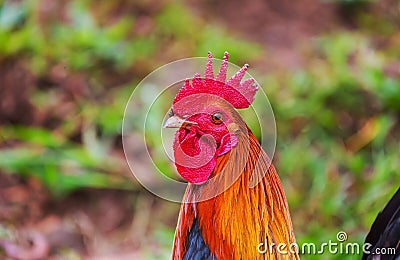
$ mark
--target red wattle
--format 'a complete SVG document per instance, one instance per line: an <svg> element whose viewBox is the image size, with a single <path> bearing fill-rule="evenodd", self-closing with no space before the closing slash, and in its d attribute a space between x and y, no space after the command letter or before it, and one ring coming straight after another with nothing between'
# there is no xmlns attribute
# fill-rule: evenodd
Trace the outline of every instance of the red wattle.
<svg viewBox="0 0 400 260"><path fill-rule="evenodd" d="M191 131L188 133L183 129L179 129L176 134L173 147L174 149L175 165L180 175L189 182L195 184L201 184L207 181L212 173L216 165L217 157L230 151L237 143L237 137L229 133L222 137L220 146L217 148L215 141L211 135L205 135L199 136L195 131Z"/></svg>
<svg viewBox="0 0 400 260"><path fill-rule="evenodd" d="M216 144L213 138L209 135L198 136L193 130L187 134L185 129L179 129L176 134L173 147L174 149L175 164L180 175L189 182L195 184L202 184L208 180L216 164Z"/></svg>

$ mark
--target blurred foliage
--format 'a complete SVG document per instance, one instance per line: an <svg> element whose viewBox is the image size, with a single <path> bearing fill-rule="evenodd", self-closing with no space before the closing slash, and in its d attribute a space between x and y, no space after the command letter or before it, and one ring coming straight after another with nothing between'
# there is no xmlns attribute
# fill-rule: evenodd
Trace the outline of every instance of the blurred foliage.
<svg viewBox="0 0 400 260"><path fill-rule="evenodd" d="M399 158L400 137L399 133L400 99L400 65L395 57L387 53L393 46L388 45L388 49L378 50L367 33L338 32L316 39L308 54L311 58L307 66L298 71L272 73L266 77L264 84L275 112L278 132L277 167L285 185L299 244L314 241L319 245L329 240L336 241L336 233L342 230L347 232L350 242L362 243L370 226L377 214L400 185ZM305 259L320 259L321 256L304 256ZM357 255L345 258L358 259ZM394 74L388 71L394 66ZM338 255L336 259L342 259L343 255ZM329 259L333 255L326 254Z"/></svg>
<svg viewBox="0 0 400 260"><path fill-rule="evenodd" d="M197 17L189 8L178 2L133 1L129 4L76 0L65 3L48 1L5 1L0 4L0 65L6 65L12 61L19 61L18 68L29 68L21 71L32 76L27 99L34 112L31 123L19 122L19 114L10 114L0 129L0 168L2 172L40 179L55 196L64 196L77 189L87 187L129 189L135 188L121 153L121 126L124 107L134 86L151 70L169 61L190 56L203 56L210 50L218 57L226 50L230 52L232 62L240 64L251 61L261 62L263 49L260 45L239 39L221 26L213 26ZM336 233L342 230L348 233L350 242L362 242L374 218L400 184L400 123L400 59L398 24L361 12L357 17L360 30L354 31L341 30L317 37L306 46L298 46L299 50L307 58L302 67L295 70L272 69L258 80L265 89L275 113L278 137L275 159L288 199L298 241L320 243L336 239ZM160 228L156 235L159 244L168 251L172 242L172 229ZM157 132L150 143L160 158L159 166L166 172L171 170L155 140ZM1 88L13 88L13 84L5 82ZM46 13L45 5L50 5L52 14ZM355 3L363 1L339 1ZM171 100L165 100L167 108Z"/></svg>
<svg viewBox="0 0 400 260"><path fill-rule="evenodd" d="M80 187L129 187L118 172L122 163L121 158L111 154L114 142L119 142L124 107L134 86L141 78L141 74L146 73L169 57L162 57L161 53L173 42L192 49L188 53L201 55L210 49L220 53L229 45L232 53L240 53L244 48L253 56L258 53L256 44L237 40L229 35L221 28L204 27L201 21L192 16L187 8L175 3L163 3L155 13L155 19L143 18L146 14L135 13L116 15L114 22L103 25L99 22L110 17L97 17L96 8L88 1L71 1L65 4L42 1L5 1L0 6L0 62L6 63L13 59L22 61L37 80L31 84L36 84L30 101L40 112L49 113L49 109L61 109L67 105L67 114L56 115L56 125L44 130L41 126L33 127L18 126L1 129L1 136L3 140L19 142L8 149L3 149L0 153L0 167L7 171L27 175L32 174L42 180L54 194L63 195ZM58 13L50 15L43 13L48 3ZM142 3L132 3L132 8L140 9ZM192 30L191 26L205 28L197 31ZM73 95L72 99L66 99L65 94ZM149 26L151 31L143 31L145 26ZM164 167L169 169L169 166L164 159ZM78 137L78 143L70 141ZM176 36L180 41L171 41ZM114 78L122 78L115 83ZM77 76L78 85L74 82ZM220 43L210 48L216 42ZM114 85L119 88L111 89ZM154 58L160 55L160 59Z"/></svg>

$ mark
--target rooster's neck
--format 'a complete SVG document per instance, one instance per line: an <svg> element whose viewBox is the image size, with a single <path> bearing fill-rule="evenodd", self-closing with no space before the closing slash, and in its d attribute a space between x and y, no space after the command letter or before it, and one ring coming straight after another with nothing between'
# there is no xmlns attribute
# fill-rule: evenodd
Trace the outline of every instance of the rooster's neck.
<svg viewBox="0 0 400 260"><path fill-rule="evenodd" d="M240 137L238 144L231 152L219 157L213 175L213 179L202 185L195 185L189 184L184 197L175 237L173 259L182 259L188 249L193 243L189 235L193 228L198 223L199 232L212 255L218 259L249 259L268 258L269 252L262 254L258 251L260 243L284 243L288 246L295 241L287 203L280 181L273 165L256 138L249 129L248 135ZM205 201L211 194L220 194ZM277 254L275 248L271 254ZM297 259L297 255L292 255L293 259Z"/></svg>

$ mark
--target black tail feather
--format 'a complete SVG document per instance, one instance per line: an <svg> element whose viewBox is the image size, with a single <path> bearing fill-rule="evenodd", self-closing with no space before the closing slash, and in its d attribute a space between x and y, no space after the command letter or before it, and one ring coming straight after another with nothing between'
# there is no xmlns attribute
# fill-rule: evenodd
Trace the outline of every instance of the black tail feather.
<svg viewBox="0 0 400 260"><path fill-rule="evenodd" d="M364 253L362 260L372 259L375 254L373 253L378 253L380 249L384 248L385 250L391 248L395 248L395 253L387 254L382 254L380 259L400 259L400 187L384 208L378 215L373 224L370 231L367 236L365 242L371 244L371 249L369 254Z"/></svg>

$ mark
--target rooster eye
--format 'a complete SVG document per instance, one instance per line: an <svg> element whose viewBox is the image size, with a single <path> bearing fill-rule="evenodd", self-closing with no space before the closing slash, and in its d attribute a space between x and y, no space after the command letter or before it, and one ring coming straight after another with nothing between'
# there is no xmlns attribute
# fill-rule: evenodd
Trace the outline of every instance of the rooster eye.
<svg viewBox="0 0 400 260"><path fill-rule="evenodd" d="M217 113L212 114L211 119L212 117L212 121L216 124L221 124L223 121L223 116L222 114L217 112Z"/></svg>

